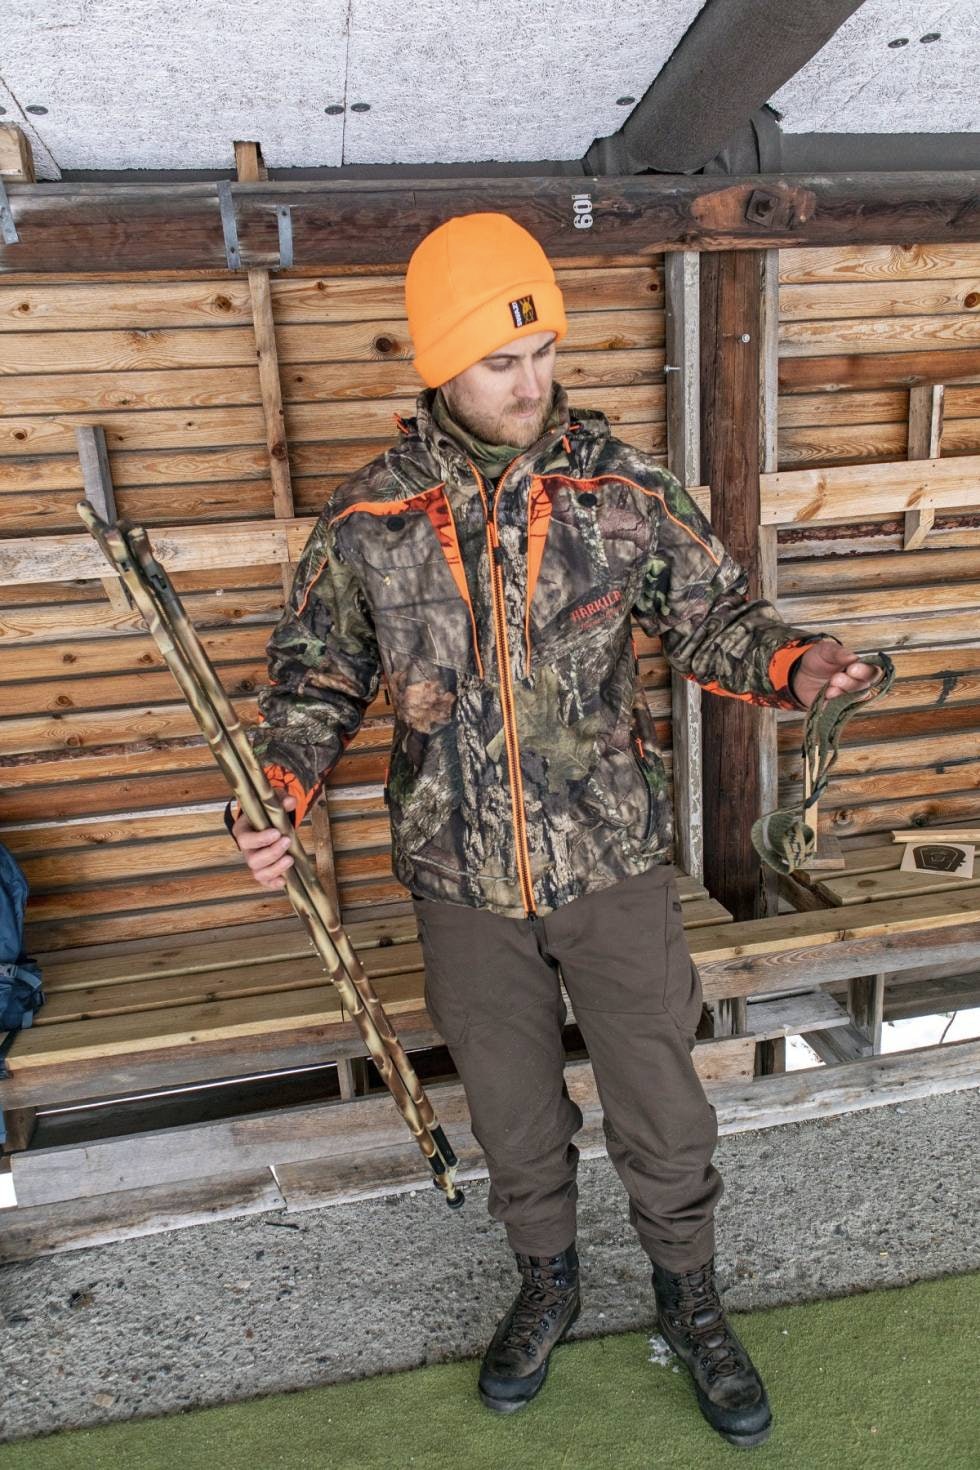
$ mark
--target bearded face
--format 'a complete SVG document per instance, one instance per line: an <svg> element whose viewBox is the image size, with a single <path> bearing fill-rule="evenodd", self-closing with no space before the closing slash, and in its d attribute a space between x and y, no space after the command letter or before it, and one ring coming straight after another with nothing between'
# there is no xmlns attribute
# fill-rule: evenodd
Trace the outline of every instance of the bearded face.
<svg viewBox="0 0 980 1470"><path fill-rule="evenodd" d="M456 421L486 443L511 445L524 449L540 437L548 420L551 408L556 351L555 333L544 332L518 338L442 385L442 392Z"/></svg>

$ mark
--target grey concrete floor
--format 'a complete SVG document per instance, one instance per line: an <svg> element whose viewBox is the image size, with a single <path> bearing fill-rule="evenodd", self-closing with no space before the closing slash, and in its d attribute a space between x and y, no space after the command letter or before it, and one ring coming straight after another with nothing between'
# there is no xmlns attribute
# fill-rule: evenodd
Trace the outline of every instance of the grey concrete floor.
<svg viewBox="0 0 980 1470"><path fill-rule="evenodd" d="M485 1182L468 1186L466 1208L451 1214L434 1190L289 1216L275 1213L204 1225L11 1265L0 1270L1 1441L69 1427L158 1414L479 1354L515 1287L514 1265L500 1229L487 1218ZM727 1185L717 1215L717 1274L729 1309L748 1310L879 1288L980 1268L980 1186L975 1165L980 1118L980 1092L972 1090L815 1121L723 1136L714 1159ZM604 1159L581 1164L579 1237L585 1305L575 1336L651 1327L653 1305L646 1261L627 1222L624 1195L611 1165Z"/></svg>

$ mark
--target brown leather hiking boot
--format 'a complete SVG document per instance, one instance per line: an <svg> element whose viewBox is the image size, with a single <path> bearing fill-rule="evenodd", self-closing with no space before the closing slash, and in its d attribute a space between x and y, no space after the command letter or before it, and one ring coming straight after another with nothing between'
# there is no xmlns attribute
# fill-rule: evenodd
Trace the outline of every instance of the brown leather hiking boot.
<svg viewBox="0 0 980 1470"><path fill-rule="evenodd" d="M479 1379L480 1396L485 1405L499 1413L512 1413L527 1404L539 1390L546 1377L550 1354L580 1314L577 1253L573 1242L565 1251L550 1257L517 1255L516 1259L522 1278L521 1286L513 1305L500 1323L483 1359Z"/></svg>
<svg viewBox="0 0 980 1470"><path fill-rule="evenodd" d="M713 1256L703 1268L675 1274L653 1262L653 1280L658 1310L658 1326L662 1336L691 1372L701 1413L726 1440L736 1446L749 1447L763 1443L771 1434L772 1418L766 1391L745 1349L726 1320L716 1287Z"/></svg>

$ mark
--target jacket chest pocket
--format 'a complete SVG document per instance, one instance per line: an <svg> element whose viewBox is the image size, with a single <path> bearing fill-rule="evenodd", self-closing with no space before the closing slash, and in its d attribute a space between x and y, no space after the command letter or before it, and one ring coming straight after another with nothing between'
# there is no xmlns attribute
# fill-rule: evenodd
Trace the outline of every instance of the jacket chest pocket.
<svg viewBox="0 0 980 1470"><path fill-rule="evenodd" d="M576 491L565 481L551 497L550 514L538 568L530 567L528 626L532 645L540 646L554 639L596 632L604 624L618 624L627 613L636 597L648 530L624 487Z"/></svg>
<svg viewBox="0 0 980 1470"><path fill-rule="evenodd" d="M373 617L382 658L389 673L405 666L406 660L437 665L460 672L470 669L473 663L472 625L468 605L429 517L417 512L370 518L371 524L357 528L355 551Z"/></svg>

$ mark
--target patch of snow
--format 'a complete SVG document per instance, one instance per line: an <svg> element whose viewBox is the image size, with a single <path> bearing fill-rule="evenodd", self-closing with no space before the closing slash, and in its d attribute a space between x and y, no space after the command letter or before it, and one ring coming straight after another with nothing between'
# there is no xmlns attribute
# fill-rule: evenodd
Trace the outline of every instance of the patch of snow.
<svg viewBox="0 0 980 1470"><path fill-rule="evenodd" d="M662 1336L655 1334L648 1339L648 1344L651 1350L648 1361L653 1364L666 1367L670 1365L674 1357L673 1351Z"/></svg>

